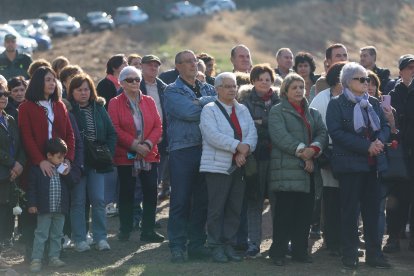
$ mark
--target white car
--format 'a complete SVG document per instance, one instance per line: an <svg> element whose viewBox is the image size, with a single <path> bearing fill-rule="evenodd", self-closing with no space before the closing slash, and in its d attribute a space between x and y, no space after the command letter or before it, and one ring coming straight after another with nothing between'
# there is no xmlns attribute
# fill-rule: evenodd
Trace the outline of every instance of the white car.
<svg viewBox="0 0 414 276"><path fill-rule="evenodd" d="M4 41L4 38L6 34L12 34L17 37L16 38L17 48L18 52L22 53L26 53L31 55L33 52L37 50L38 46L37 42L34 39L21 36L13 27L7 24L3 24L1 25L0 26L0 41Z"/></svg>
<svg viewBox="0 0 414 276"><path fill-rule="evenodd" d="M211 11L222 11L226 10L228 11L232 11L236 10L236 5L234 1L230 0L205 0L202 6L202 7L206 14L210 14L214 12Z"/></svg>
<svg viewBox="0 0 414 276"><path fill-rule="evenodd" d="M177 18L190 17L203 14L203 11L201 7L192 4L188 1L181 1L179 2L173 3L166 6L166 8L165 12L163 16L165 20L173 19Z"/></svg>
<svg viewBox="0 0 414 276"><path fill-rule="evenodd" d="M137 25L145 22L148 21L149 17L147 13L145 13L142 9L137 6L130 6L128 7L118 7L115 14L114 19L115 24L117 27L120 26L124 25L128 26Z"/></svg>
<svg viewBox="0 0 414 276"><path fill-rule="evenodd" d="M80 23L77 21L72 17L65 13L47 13L40 15L40 18L44 20L47 24L49 28L49 31L52 36L67 35L77 35L81 33L81 30Z"/></svg>

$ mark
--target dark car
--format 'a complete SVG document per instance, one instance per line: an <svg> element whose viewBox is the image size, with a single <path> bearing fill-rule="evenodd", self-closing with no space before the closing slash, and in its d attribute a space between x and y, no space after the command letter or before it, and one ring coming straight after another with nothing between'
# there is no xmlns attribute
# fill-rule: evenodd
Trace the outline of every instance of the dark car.
<svg viewBox="0 0 414 276"><path fill-rule="evenodd" d="M111 16L112 15L108 15L106 12L100 11L94 11L92 12L88 12L84 21L83 29L86 31L86 30L93 31L97 31L109 29L112 30L115 26L114 21Z"/></svg>

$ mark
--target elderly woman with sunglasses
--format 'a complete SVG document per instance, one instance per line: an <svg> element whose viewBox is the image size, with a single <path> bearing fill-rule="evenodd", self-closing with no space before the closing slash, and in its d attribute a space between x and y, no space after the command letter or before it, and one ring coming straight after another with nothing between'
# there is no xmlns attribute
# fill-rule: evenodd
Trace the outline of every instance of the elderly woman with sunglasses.
<svg viewBox="0 0 414 276"><path fill-rule="evenodd" d="M357 223L360 210L363 220L366 251L366 264L378 268L389 268L390 266L381 253L381 245L378 238L378 222L380 198L380 188L377 175L388 168L384 152L384 144L389 138L390 130L378 100L368 95L368 83L370 79L365 68L356 63L352 62L345 65L341 71L340 78L343 88L343 93L329 102L326 115L326 123L333 146L333 153L331 165L334 174L339 181L340 191L341 217L341 231L342 261L345 268L350 269L356 269L358 265L358 227Z"/></svg>
<svg viewBox="0 0 414 276"><path fill-rule="evenodd" d="M154 100L149 96L143 94L140 90L140 83L142 79L141 71L133 66L127 66L119 73L119 79L123 92L118 96L114 98L110 101L108 111L118 136L117 144L115 151L114 162L118 169L118 174L120 182L119 205L120 231L117 238L121 241L128 241L133 227L133 212L134 194L136 182L136 178L139 177L142 185L143 199L143 213L142 222L141 241L152 242L162 242L165 238L154 231L156 206L157 200L157 164L160 160L157 146L162 134L162 123Z"/></svg>

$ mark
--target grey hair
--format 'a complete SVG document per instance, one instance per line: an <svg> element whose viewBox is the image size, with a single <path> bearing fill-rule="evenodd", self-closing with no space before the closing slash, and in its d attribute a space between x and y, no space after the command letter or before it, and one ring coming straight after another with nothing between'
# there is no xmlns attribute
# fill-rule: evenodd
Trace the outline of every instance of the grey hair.
<svg viewBox="0 0 414 276"><path fill-rule="evenodd" d="M195 56L194 52L190 50L186 49L188 50L184 50L177 53L175 57L175 64L179 64L183 62L182 61L181 56L186 53L190 53L194 55Z"/></svg>
<svg viewBox="0 0 414 276"><path fill-rule="evenodd" d="M343 87L345 88L349 88L349 84L352 80L354 76L358 73L363 73L367 75L367 71L366 70L363 66L358 63L354 62L350 62L346 64L345 64L342 69L340 75L340 81Z"/></svg>
<svg viewBox="0 0 414 276"><path fill-rule="evenodd" d="M125 66L121 71L119 75L119 81L123 81L132 73L136 73L141 80L142 80L142 74L141 70L136 68L137 67L131 66Z"/></svg>
<svg viewBox="0 0 414 276"><path fill-rule="evenodd" d="M280 89L281 95L286 97L289 88L291 84L295 81L299 81L303 82L304 85L305 83L304 79L298 74L293 72L291 73L290 73L284 78Z"/></svg>
<svg viewBox="0 0 414 276"><path fill-rule="evenodd" d="M234 73L230 72L224 72L222 73L221 73L215 77L214 86L216 88L220 87L223 83L223 80L226 79L230 79L234 80L235 83L237 83L236 79L236 75Z"/></svg>
<svg viewBox="0 0 414 276"><path fill-rule="evenodd" d="M3 84L6 90L7 90L7 87L8 83L6 79L3 75L0 74L0 83L2 86Z"/></svg>

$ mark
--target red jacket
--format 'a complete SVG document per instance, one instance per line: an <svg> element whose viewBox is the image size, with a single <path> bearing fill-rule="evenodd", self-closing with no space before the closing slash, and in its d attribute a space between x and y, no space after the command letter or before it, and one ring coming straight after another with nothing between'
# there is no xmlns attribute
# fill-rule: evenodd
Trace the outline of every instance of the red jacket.
<svg viewBox="0 0 414 276"><path fill-rule="evenodd" d="M48 120L44 108L33 102L29 101L24 101L19 107L18 123L22 138L22 142L27 154L29 163L35 165L39 165L40 162L46 159L45 146L48 139ZM52 136L61 138L66 142L68 149L66 158L72 161L74 160L75 140L73 131L65 105L60 101L56 101L53 105L54 118Z"/></svg>
<svg viewBox="0 0 414 276"><path fill-rule="evenodd" d="M132 165L134 161L127 158L127 154L136 138L136 129L127 96L123 93L118 96L111 99L109 103L108 112L118 136L114 158L114 163L117 165ZM148 140L152 142L153 147L150 153L143 159L147 162L159 162L160 158L158 151L157 145L162 134L162 123L154 101L151 97L141 94L141 98L139 105L143 118L144 126L144 140Z"/></svg>

